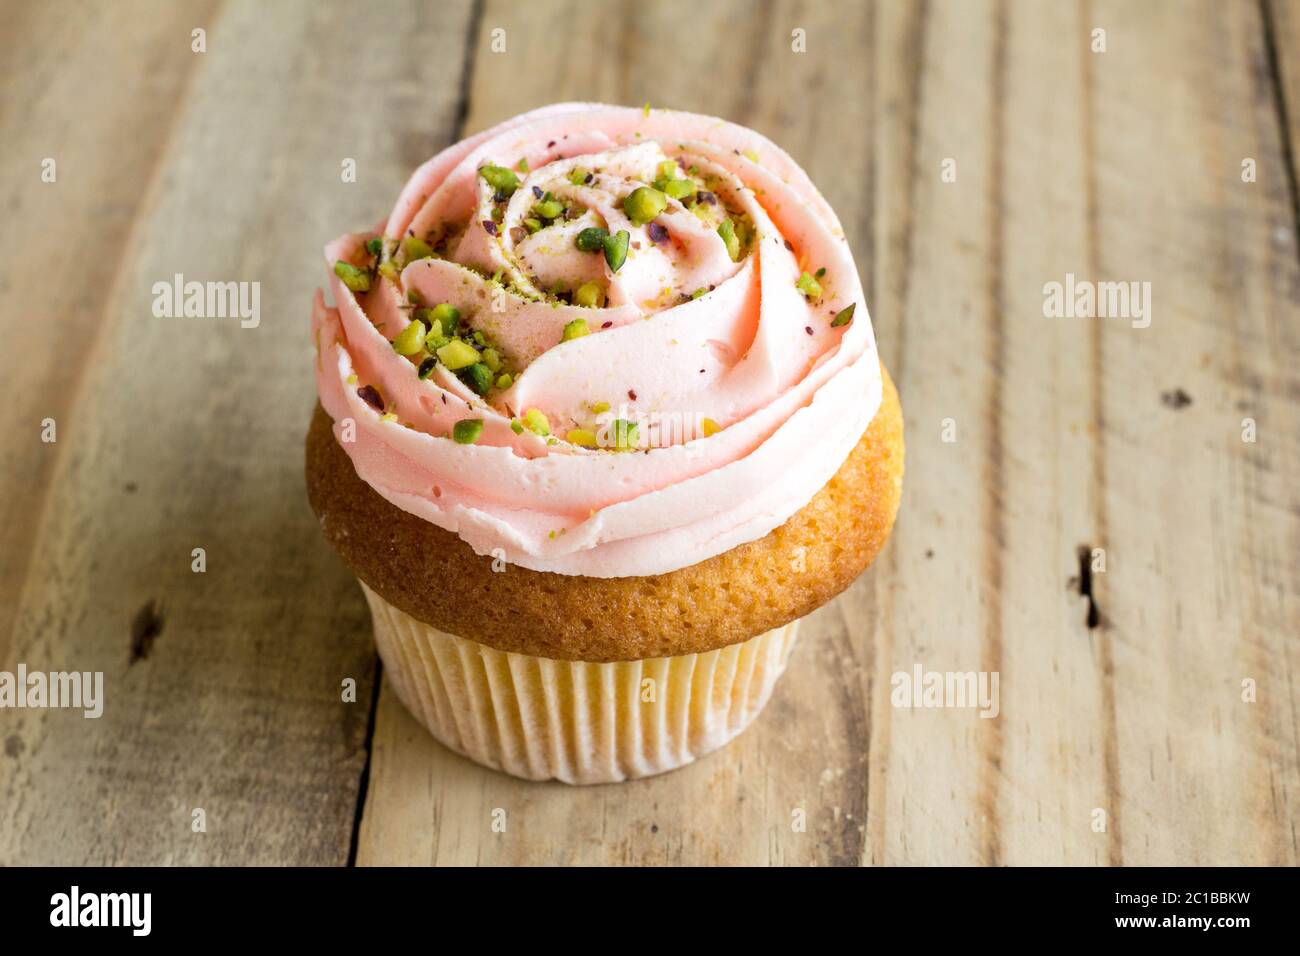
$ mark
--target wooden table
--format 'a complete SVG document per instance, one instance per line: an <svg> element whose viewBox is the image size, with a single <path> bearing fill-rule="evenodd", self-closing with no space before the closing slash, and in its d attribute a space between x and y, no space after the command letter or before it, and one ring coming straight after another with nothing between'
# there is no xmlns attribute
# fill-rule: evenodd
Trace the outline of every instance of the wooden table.
<svg viewBox="0 0 1300 956"><path fill-rule="evenodd" d="M1296 155L1300 146L1300 2L1287 2L663 2L391 3L373 23L358 3L3 3L0 39L0 370L0 669L104 671L107 703L99 721L65 710L0 710L0 863L1296 864L1300 794L1300 269ZM326 239L377 222L414 166L460 136L537 105L571 98L686 108L748 124L790 149L840 213L856 252L882 353L902 392L909 440L904 505L888 550L848 593L813 616L773 701L756 725L726 750L666 777L588 790L524 783L479 768L437 746L404 711L378 673L360 589L322 539L304 496L301 445L314 398L307 317ZM152 284L174 277L261 282L261 322L154 318ZM998 672L1001 713L892 707L892 674L924 670ZM1044 317L1045 284L1075 280L1150 282L1151 321Z"/></svg>

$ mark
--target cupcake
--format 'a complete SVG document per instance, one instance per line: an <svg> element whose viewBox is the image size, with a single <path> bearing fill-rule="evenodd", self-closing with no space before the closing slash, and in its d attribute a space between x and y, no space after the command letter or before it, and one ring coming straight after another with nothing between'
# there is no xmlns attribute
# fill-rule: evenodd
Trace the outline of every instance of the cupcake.
<svg viewBox="0 0 1300 956"><path fill-rule="evenodd" d="M880 362L854 261L836 215L792 157L759 134L720 119L675 111L564 103L527 113L448 148L415 171L388 218L371 231L344 235L325 247L332 306L317 292L312 320L319 403L307 437L306 474L310 499L327 539L362 582L386 675L407 709L443 744L480 763L520 777L582 784L618 781L669 771L719 747L747 727L768 700L794 646L801 619L845 589L882 549L898 509L903 468L902 420L897 394Z"/></svg>

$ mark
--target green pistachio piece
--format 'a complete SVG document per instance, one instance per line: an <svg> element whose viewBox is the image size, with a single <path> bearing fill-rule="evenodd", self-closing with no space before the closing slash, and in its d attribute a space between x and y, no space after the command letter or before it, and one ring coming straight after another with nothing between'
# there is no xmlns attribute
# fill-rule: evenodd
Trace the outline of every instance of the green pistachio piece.
<svg viewBox="0 0 1300 956"><path fill-rule="evenodd" d="M520 420L516 419L512 419L510 426L512 431L516 434L521 434L524 430L524 426Z"/></svg>
<svg viewBox="0 0 1300 956"><path fill-rule="evenodd" d="M666 182L662 188L668 196L675 199L682 200L694 195L697 191L696 185L692 180L686 179L679 179Z"/></svg>
<svg viewBox="0 0 1300 956"><path fill-rule="evenodd" d="M405 236L402 241L402 250L406 263L421 259L431 257L433 253L432 247L426 241L414 236Z"/></svg>
<svg viewBox="0 0 1300 956"><path fill-rule="evenodd" d="M740 256L740 245L733 221L727 218L719 225L717 232L725 244L728 254L732 261L738 261Z"/></svg>
<svg viewBox="0 0 1300 956"><path fill-rule="evenodd" d="M588 175L590 174L589 170L581 166L576 166L571 171L568 177L570 183L576 186L579 186L584 184Z"/></svg>
<svg viewBox="0 0 1300 956"><path fill-rule="evenodd" d="M432 309L430 318L441 326L442 334L449 336L455 335L459 327L460 315L459 309L448 303L441 303Z"/></svg>
<svg viewBox="0 0 1300 956"><path fill-rule="evenodd" d="M456 422L453 428L453 440L460 444L474 444L481 435L483 428L483 419L467 419Z"/></svg>
<svg viewBox="0 0 1300 956"><path fill-rule="evenodd" d="M495 191L508 196L516 190L519 184L518 176L508 168L492 165L485 165L479 169L479 174Z"/></svg>
<svg viewBox="0 0 1300 956"><path fill-rule="evenodd" d="M484 362L478 362L463 370L459 373L463 381L479 395L485 395L491 387L493 377L492 372Z"/></svg>
<svg viewBox="0 0 1300 956"><path fill-rule="evenodd" d="M544 220L554 220L563 214L564 210L563 204L558 200L545 200L536 204L533 208L533 212L540 218Z"/></svg>
<svg viewBox="0 0 1300 956"><path fill-rule="evenodd" d="M397 335L392 344L394 350L399 354L405 356L414 355L422 349L426 333L425 325L417 320L413 320Z"/></svg>
<svg viewBox="0 0 1300 956"><path fill-rule="evenodd" d="M610 424L610 434L613 440L615 449L622 451L628 450L636 447L638 440L638 423L623 419L614 419Z"/></svg>
<svg viewBox="0 0 1300 956"><path fill-rule="evenodd" d="M624 201L624 210L630 220L636 225L645 225L652 221L663 212L667 205L666 197L663 193L651 187L642 186L634 190Z"/></svg>
<svg viewBox="0 0 1300 956"><path fill-rule="evenodd" d="M848 324L852 320L856 305L856 303L852 303L836 314L831 323L831 327L837 328Z"/></svg>
<svg viewBox="0 0 1300 956"><path fill-rule="evenodd" d="M529 233L535 233L543 227L543 223L537 219L529 217L523 220L523 224Z"/></svg>
<svg viewBox="0 0 1300 956"><path fill-rule="evenodd" d="M585 252L597 252L603 250L609 235L606 229L598 227L588 227L580 231L575 238L575 243L578 249Z"/></svg>
<svg viewBox="0 0 1300 956"><path fill-rule="evenodd" d="M537 435L544 437L550 434L549 420L546 415L536 408L529 408L523 416L523 425L530 431Z"/></svg>
<svg viewBox="0 0 1300 956"><path fill-rule="evenodd" d="M656 170L657 178L666 181L671 181L677 178L679 170L676 162L672 160L666 160L658 164Z"/></svg>
<svg viewBox="0 0 1300 956"><path fill-rule="evenodd" d="M804 271L794 285L807 299L816 299L820 297L822 293L821 286L813 276Z"/></svg>
<svg viewBox="0 0 1300 956"><path fill-rule="evenodd" d="M607 236L604 242L604 253L607 264L612 272L617 272L625 262L630 241L630 233L626 230L620 230L612 236Z"/></svg>
<svg viewBox="0 0 1300 956"><path fill-rule="evenodd" d="M597 447L597 438L594 432L586 429L576 428L568 431L565 437L568 443L588 448L593 448Z"/></svg>
<svg viewBox="0 0 1300 956"><path fill-rule="evenodd" d="M580 286L574 293L574 304L582 307L595 308L603 306L605 297L605 292L599 284L594 282L588 282Z"/></svg>
<svg viewBox="0 0 1300 956"><path fill-rule="evenodd" d="M480 353L465 341L458 339L453 339L436 351L439 360L450 370L455 371L472 365L480 361Z"/></svg>
<svg viewBox="0 0 1300 956"><path fill-rule="evenodd" d="M400 274L400 270L395 261L389 260L378 265L377 270L378 274L383 277L392 281L396 282Z"/></svg>
<svg viewBox="0 0 1300 956"><path fill-rule="evenodd" d="M501 364L500 354L494 348L488 348L483 351L482 355L483 361L488 367L494 373L500 370Z"/></svg>
<svg viewBox="0 0 1300 956"><path fill-rule="evenodd" d="M513 384L513 377L507 373L499 376L495 383L497 388L503 390L507 389Z"/></svg>
<svg viewBox="0 0 1300 956"><path fill-rule="evenodd" d="M576 319L569 322L564 326L562 334L562 341L567 341L588 335L590 331L585 319Z"/></svg>
<svg viewBox="0 0 1300 956"><path fill-rule="evenodd" d="M383 245L383 240L379 237L374 237L366 241L365 246L367 253L373 256L377 256L381 254Z"/></svg>
<svg viewBox="0 0 1300 956"><path fill-rule="evenodd" d="M362 270L342 260L338 260L334 265L334 273L342 281L346 287L355 292L365 292L371 288L371 277L368 271Z"/></svg>

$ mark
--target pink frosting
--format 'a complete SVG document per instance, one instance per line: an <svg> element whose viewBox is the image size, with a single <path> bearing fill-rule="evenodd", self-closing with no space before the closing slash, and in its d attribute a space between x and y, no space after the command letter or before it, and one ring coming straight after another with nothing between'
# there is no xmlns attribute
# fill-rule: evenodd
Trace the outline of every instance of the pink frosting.
<svg viewBox="0 0 1300 956"><path fill-rule="evenodd" d="M536 570L603 577L659 574L693 564L766 534L806 505L848 457L880 405L881 381L873 334L854 262L835 214L799 166L765 137L723 120L687 113L572 103L529 112L450 147L416 170L381 230L342 236L325 247L335 308L318 292L312 309L319 397L360 477L392 504L460 536L477 552ZM453 303L470 327L484 331L518 372L510 386L481 398L440 364L426 381L390 343L411 318L403 306L411 289L427 304ZM717 233L673 199L658 220L668 239L626 219L621 201L633 188L651 183L666 158L711 175L757 228L749 254L734 263ZM335 260L363 261L365 240L449 231L456 235L443 258L419 259L404 266L399 284L377 279L371 291L355 295L333 275ZM569 428L605 428L613 418L636 421L644 449L623 452L567 442ZM631 233L627 262L614 274L601 256L576 249L576 232L594 224ZM581 217L529 234L520 225L539 194L549 191L588 209ZM486 163L515 169L522 158L528 165L497 229L490 229L492 189L477 172ZM558 282L570 287L593 280L609 290L604 308L582 308L540 296ZM549 417L551 438L512 430L511 421L534 407ZM449 436L457 420L480 419L484 428L476 444L457 444ZM801 273L821 270L822 296L811 302L795 285ZM383 396L387 418L364 401L358 390L369 384ZM562 342L564 325L585 318L592 334ZM854 320L836 329L830 320L852 303ZM601 172L576 186L569 175L578 167Z"/></svg>

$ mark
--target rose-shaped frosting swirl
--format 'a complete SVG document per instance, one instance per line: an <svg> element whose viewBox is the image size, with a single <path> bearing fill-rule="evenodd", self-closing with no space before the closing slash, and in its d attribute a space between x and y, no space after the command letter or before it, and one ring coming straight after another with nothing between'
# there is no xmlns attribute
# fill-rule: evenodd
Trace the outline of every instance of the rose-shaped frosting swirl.
<svg viewBox="0 0 1300 956"><path fill-rule="evenodd" d="M380 230L343 236L326 246L335 309L317 292L313 317L319 397L359 475L392 504L457 534L478 552L537 570L604 577L656 574L687 566L766 534L803 507L834 474L866 429L880 402L881 382L874 340L855 265L836 216L795 161L759 134L719 119L674 111L564 103L525 114L446 149L416 171Z"/></svg>

